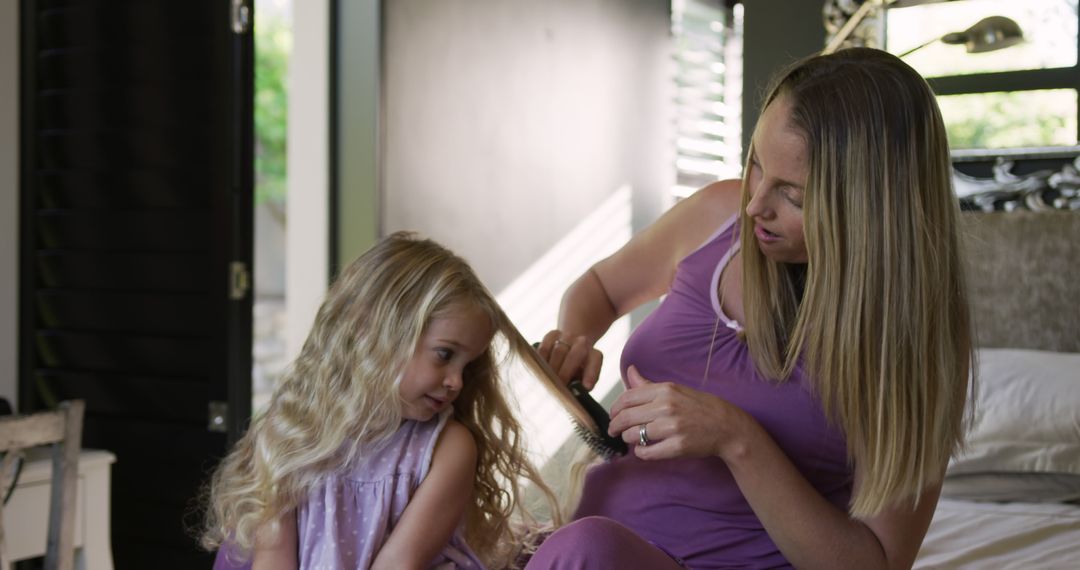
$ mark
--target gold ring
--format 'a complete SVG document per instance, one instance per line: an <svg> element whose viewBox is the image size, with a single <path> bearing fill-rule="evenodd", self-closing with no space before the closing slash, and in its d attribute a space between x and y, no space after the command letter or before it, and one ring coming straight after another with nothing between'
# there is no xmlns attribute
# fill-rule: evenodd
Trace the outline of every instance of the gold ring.
<svg viewBox="0 0 1080 570"><path fill-rule="evenodd" d="M560 339L555 339L553 349L555 345L556 346L561 345L570 346L569 344Z"/></svg>
<svg viewBox="0 0 1080 570"><path fill-rule="evenodd" d="M647 433L647 424L644 423L639 426L639 446L645 447L649 445L649 439Z"/></svg>

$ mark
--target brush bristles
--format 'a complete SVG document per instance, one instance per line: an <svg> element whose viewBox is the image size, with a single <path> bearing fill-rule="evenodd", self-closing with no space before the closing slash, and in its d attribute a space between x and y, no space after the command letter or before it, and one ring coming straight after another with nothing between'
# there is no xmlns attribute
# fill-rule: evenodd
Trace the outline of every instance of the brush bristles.
<svg viewBox="0 0 1080 570"><path fill-rule="evenodd" d="M594 452L606 460L610 459L616 456L620 456L626 453L626 449L617 449L614 445L613 438L606 438L591 430L586 428L576 421L573 421L574 431L583 442Z"/></svg>

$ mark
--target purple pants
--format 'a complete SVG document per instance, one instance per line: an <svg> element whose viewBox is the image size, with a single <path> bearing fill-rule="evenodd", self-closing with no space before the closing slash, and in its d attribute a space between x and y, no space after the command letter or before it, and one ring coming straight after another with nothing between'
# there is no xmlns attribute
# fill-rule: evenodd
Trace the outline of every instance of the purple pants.
<svg viewBox="0 0 1080 570"><path fill-rule="evenodd" d="M546 539L530 560L525 570L570 570L624 568L638 568L654 570L685 570L684 566L676 559L618 522L606 517L592 516L579 519L559 529Z"/></svg>

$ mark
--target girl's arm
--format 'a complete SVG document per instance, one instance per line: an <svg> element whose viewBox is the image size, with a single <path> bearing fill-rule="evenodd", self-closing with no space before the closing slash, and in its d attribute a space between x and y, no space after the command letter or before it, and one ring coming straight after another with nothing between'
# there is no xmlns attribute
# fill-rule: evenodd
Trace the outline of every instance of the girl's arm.
<svg viewBox="0 0 1080 570"><path fill-rule="evenodd" d="M477 457L476 443L468 429L454 419L449 419L437 441L429 471L405 509L397 525L376 556L371 568L393 570L422 569L447 545L454 531L461 522L466 509L471 500Z"/></svg>
<svg viewBox="0 0 1080 570"><path fill-rule="evenodd" d="M736 406L716 396L671 383L650 383L631 366L628 379L631 388L617 399L612 408L611 433L622 433L624 440L637 442L639 425L648 422L648 436L654 442L646 447L634 447L635 455L646 460L686 457L719 456L725 461L741 491L776 545L793 566L803 569L827 568L894 569L911 568L933 515L940 491L939 484L925 488L917 504L903 503L866 520L858 520L826 500L802 475L783 451L754 418ZM855 480L857 486L861 473L856 465Z"/></svg>
<svg viewBox="0 0 1080 570"><path fill-rule="evenodd" d="M563 297L558 320L558 328L546 334L538 350L565 382L580 373L585 386L591 388L599 376L601 354L592 347L616 319L644 303L663 295L669 288L679 261L690 253L739 208L740 180L728 180L710 184L680 202L639 233L612 255L596 263L569 287ZM568 344L556 351L556 338Z"/></svg>
<svg viewBox="0 0 1080 570"><path fill-rule="evenodd" d="M296 570L298 566L298 535L295 510L285 515L278 522L276 535L271 528L261 529L256 539L252 561L252 570Z"/></svg>

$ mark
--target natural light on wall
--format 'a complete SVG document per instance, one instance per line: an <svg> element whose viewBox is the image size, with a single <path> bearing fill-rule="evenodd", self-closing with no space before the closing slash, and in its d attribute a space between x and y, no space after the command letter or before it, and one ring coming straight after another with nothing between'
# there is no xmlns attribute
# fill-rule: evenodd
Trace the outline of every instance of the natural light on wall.
<svg viewBox="0 0 1080 570"><path fill-rule="evenodd" d="M597 208L508 286L495 296L511 320L528 340L537 342L555 326L562 294L572 282L593 264L609 255L629 240L632 234L631 217L631 188L627 185L618 188ZM519 415L528 435L534 461L543 466L571 436L572 428L567 415L539 382L517 362L506 372L513 394L523 413ZM629 320L625 316L614 324L596 346L606 357L600 379L592 394L599 399L610 392L619 382L618 363L622 348L630 332Z"/></svg>
<svg viewBox="0 0 1080 570"><path fill-rule="evenodd" d="M672 29L674 70L677 95L676 184L670 195L680 198L717 179L741 175L742 5L730 9L717 2L704 0L672 0ZM496 297L527 340L538 341L555 326L562 294L568 286L594 263L614 252L632 237L632 189L627 185L615 189L608 199ZM508 371L515 398L526 413L521 414L537 464L544 465L572 439L572 428L567 415L531 374L517 364ZM596 346L606 358L594 395L600 401L620 389L619 361L622 348L630 332L630 320L627 316L615 322Z"/></svg>

